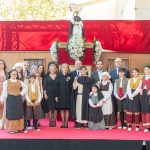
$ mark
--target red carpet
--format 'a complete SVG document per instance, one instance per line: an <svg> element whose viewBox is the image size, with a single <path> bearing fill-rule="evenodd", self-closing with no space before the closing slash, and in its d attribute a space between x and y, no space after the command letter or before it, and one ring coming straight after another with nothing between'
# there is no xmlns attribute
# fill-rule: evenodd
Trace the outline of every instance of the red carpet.
<svg viewBox="0 0 150 150"><path fill-rule="evenodd" d="M56 128L50 127L48 127L48 119L42 119L41 122L42 126L40 127L41 131L39 132L37 132L33 130L28 130L30 131L26 134L23 133L11 134L3 130L0 130L0 139L93 139L118 140L150 140L150 132L146 133L143 132L143 130L138 131L140 132L133 131L129 131L121 129L105 130L94 131L92 130L81 128L83 129L77 129L73 128L73 122L69 122L69 127L68 129L64 129L60 128L61 122L58 122Z"/></svg>

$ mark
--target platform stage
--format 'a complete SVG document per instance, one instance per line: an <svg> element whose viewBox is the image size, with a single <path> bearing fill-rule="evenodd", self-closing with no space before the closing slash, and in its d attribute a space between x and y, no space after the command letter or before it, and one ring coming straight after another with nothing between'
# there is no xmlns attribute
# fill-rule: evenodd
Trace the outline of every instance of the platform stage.
<svg viewBox="0 0 150 150"><path fill-rule="evenodd" d="M142 150L142 145L143 141L147 141L148 144L150 140L150 132L145 134L142 130L138 132L134 131L129 131L121 129L120 131L119 129L107 130L95 131L83 128L79 129L77 129L73 128L73 122L69 122L69 127L68 129L64 129L60 128L61 123L57 121L57 126L56 128L52 127L48 127L48 119L42 119L41 122L41 128L40 126L41 131L39 132L32 130L28 130L30 131L26 134L23 133L11 134L3 130L0 130L0 150L54 150ZM148 146L146 147L149 147L149 143Z"/></svg>

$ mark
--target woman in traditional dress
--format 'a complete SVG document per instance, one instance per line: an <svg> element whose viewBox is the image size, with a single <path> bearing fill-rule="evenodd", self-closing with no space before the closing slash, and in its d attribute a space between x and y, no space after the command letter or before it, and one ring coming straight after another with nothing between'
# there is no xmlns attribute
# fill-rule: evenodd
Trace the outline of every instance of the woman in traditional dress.
<svg viewBox="0 0 150 150"><path fill-rule="evenodd" d="M103 95L99 90L99 89L97 85L92 85L92 90L90 95L91 95L89 99L89 120L88 125L89 129L94 130L100 130L105 129L105 125L102 109L103 102L102 100L104 96Z"/></svg>
<svg viewBox="0 0 150 150"><path fill-rule="evenodd" d="M144 132L146 132L150 131L150 65L148 65L144 67L144 70L145 76L142 80L142 89L140 93L141 97L141 101L140 99L141 105L142 121L143 126L144 128Z"/></svg>
<svg viewBox="0 0 150 150"><path fill-rule="evenodd" d="M58 71L55 65L53 64L52 64L47 68L49 68L47 76L45 77L44 84L44 94L45 100L47 100L48 113L49 119L49 126L52 127L56 127L57 112L56 105L58 101L58 82L59 84L58 75Z"/></svg>
<svg viewBox="0 0 150 150"><path fill-rule="evenodd" d="M58 93L58 102L56 107L60 110L60 111L62 122L61 128L68 128L69 111L71 106L71 97L72 87L73 79L69 71L70 71L69 66L69 65L65 63L61 65L63 66L61 67L62 71L59 75L58 78L59 82Z"/></svg>
<svg viewBox="0 0 150 150"><path fill-rule="evenodd" d="M15 69L16 70L18 74L17 79L24 82L27 86L28 84L28 80L26 76L25 78L23 71L24 65L25 64L21 62L17 62L13 67L13 69ZM25 120L26 106L26 99L24 95L22 98L23 103L24 115L24 133L25 133L29 132L26 130L27 121ZM29 121L28 124L30 124Z"/></svg>
<svg viewBox="0 0 150 150"><path fill-rule="evenodd" d="M132 69L133 78L130 78L128 82L127 89L127 95L128 95L126 103L126 120L128 128L128 131L131 131L132 129L133 122L134 124L135 122L136 127L135 131L139 131L140 117L140 92L142 84L142 79L139 75L139 70L137 68L133 68L135 69Z"/></svg>
<svg viewBox="0 0 150 150"><path fill-rule="evenodd" d="M5 62L3 61L5 60L0 60L0 97L2 93L3 84L7 77L6 66ZM6 107L5 104L3 106L0 102L0 129L3 129L5 117L5 109L4 108Z"/></svg>
<svg viewBox="0 0 150 150"><path fill-rule="evenodd" d="M3 89L1 99L3 100L1 101L6 101L6 130L10 132L11 133L15 133L23 130L24 126L23 115L24 117L23 108L22 100L21 96L25 95L27 91L27 86L22 81L18 80L17 79L17 71L13 69L10 72L10 79L6 80L3 85Z"/></svg>
<svg viewBox="0 0 150 150"><path fill-rule="evenodd" d="M102 80L99 86L100 90L104 96L103 100L102 100L103 102L102 109L104 117L105 123L106 128L111 129L116 125L116 122L114 110L111 97L113 89L112 83L110 82L110 78L111 78L108 72L103 72L102 75Z"/></svg>
<svg viewBox="0 0 150 150"><path fill-rule="evenodd" d="M76 100L76 111L75 109L76 113L76 121L78 125L77 124L76 128L87 127L88 119L88 104L89 94L91 90L91 81L89 77L87 75L87 68L84 66L83 65L80 69L81 75L80 77L75 77L75 79L73 83L73 88L74 90L77 89L77 93L74 99Z"/></svg>

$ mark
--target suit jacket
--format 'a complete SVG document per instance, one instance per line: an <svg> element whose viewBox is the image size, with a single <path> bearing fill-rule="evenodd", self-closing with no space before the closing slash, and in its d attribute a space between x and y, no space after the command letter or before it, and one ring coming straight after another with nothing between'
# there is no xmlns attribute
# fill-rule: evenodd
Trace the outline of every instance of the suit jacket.
<svg viewBox="0 0 150 150"><path fill-rule="evenodd" d="M94 84L98 82L99 81L100 81L99 75L97 70L96 69L93 73L92 71L91 77L91 81L93 85ZM102 72L103 72L103 71L102 70Z"/></svg>
<svg viewBox="0 0 150 150"><path fill-rule="evenodd" d="M119 76L117 74L117 69L116 68L110 71L110 73L111 78L113 85L115 81L115 80L119 78ZM128 69L125 69L125 76L126 78L130 78L130 73Z"/></svg>
<svg viewBox="0 0 150 150"><path fill-rule="evenodd" d="M73 78L73 81L74 79L77 75L77 71L75 70L74 69L71 73L71 74Z"/></svg>
<svg viewBox="0 0 150 150"><path fill-rule="evenodd" d="M71 73L71 76L73 77L73 81L74 79L77 75L77 70L73 70Z"/></svg>

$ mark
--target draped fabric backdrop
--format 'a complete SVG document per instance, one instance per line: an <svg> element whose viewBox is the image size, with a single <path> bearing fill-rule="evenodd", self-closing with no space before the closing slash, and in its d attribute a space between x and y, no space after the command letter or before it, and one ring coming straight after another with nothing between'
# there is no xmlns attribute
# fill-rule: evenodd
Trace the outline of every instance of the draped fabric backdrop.
<svg viewBox="0 0 150 150"><path fill-rule="evenodd" d="M69 21L59 21L12 21L0 22L0 50L3 51L48 51L51 46L52 42L57 39L61 42L68 42L69 25ZM111 20L103 20L91 21L85 20L87 21L83 21L84 25L84 32L87 42L93 42L94 38L100 40L104 49L111 50L118 52L141 53L150 53L150 20L127 21ZM61 60L61 64L64 60L66 63L66 58L72 65L73 61L68 57L68 53L64 49L60 49L59 55ZM86 64L91 64L93 60L92 60L91 56L93 51L87 48L83 61L86 61Z"/></svg>

